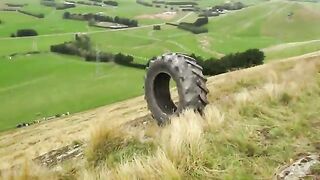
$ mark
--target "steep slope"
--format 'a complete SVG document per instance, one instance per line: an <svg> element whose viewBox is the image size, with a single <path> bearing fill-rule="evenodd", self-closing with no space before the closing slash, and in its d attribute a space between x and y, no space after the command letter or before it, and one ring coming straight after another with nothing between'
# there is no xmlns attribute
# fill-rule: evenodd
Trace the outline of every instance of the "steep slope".
<svg viewBox="0 0 320 180"><path fill-rule="evenodd" d="M165 128L160 128L154 125L153 121L149 122L148 113L144 99L140 97L93 110L29 127L0 134L0 169L6 169L16 164L23 163L27 159L32 159L49 151L80 141L88 145L86 152L85 159L75 165L90 163L94 163L94 167L100 167L95 170L87 169L85 165L78 167L67 165L76 171L71 175L80 178L102 178L106 176L120 179L133 177L145 179L152 178L189 178L202 177L229 178L236 176L247 178L263 177L270 178L277 167L293 158L298 154L316 151L319 146L319 109L320 61L320 52L317 52L248 69L229 73L209 78L207 85L210 90L209 99L210 103L203 119L190 111L179 118L173 119L173 124ZM139 119L146 120L126 128L119 126ZM62 172L58 171L53 177L59 176L67 171L64 166ZM31 171L26 173L30 175L38 171Z"/></svg>

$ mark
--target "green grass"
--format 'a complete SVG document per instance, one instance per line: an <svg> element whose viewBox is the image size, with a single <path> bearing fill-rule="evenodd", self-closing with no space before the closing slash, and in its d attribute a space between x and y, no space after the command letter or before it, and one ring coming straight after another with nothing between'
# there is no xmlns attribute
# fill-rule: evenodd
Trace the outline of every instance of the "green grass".
<svg viewBox="0 0 320 180"><path fill-rule="evenodd" d="M317 42L313 42L304 44L300 44L283 48L281 48L265 52L267 58L266 61L279 59L286 58L296 56L313 52L318 51L320 51L320 41L315 41Z"/></svg>
<svg viewBox="0 0 320 180"><path fill-rule="evenodd" d="M0 18L4 20L5 24L2 26L0 26L0 37L10 37L11 33L15 33L19 29L29 28L34 29L38 32L39 35L50 34L54 34L72 32L84 32L98 30L103 30L103 29L87 26L87 22L83 21L62 20L62 11L58 11L54 10L52 13L41 19L37 18L27 15L16 12L0 12Z"/></svg>
<svg viewBox="0 0 320 180"><path fill-rule="evenodd" d="M111 63L103 64L88 63L71 56L62 56L50 53L37 55L15 57L12 61L5 59L0 59L0 97L1 101L0 108L0 131L12 128L20 122L27 122L34 119L53 115L65 112L76 112L107 104L133 97L142 94L143 88L142 89L144 71L115 65Z"/></svg>

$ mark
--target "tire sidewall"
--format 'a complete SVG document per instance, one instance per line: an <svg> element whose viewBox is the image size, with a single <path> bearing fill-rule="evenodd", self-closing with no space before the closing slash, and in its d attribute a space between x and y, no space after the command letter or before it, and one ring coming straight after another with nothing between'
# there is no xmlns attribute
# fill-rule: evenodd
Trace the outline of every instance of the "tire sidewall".
<svg viewBox="0 0 320 180"><path fill-rule="evenodd" d="M156 120L158 120L160 124L164 123L170 116L178 115L182 110L185 105L183 94L183 87L182 83L180 79L179 73L175 72L175 70L173 66L169 63L162 60L158 60L154 62L150 65L150 66L147 73L145 83L145 93L147 102L149 106L149 108ZM179 104L177 105L177 109L173 114L169 114L169 115L163 112L159 106L154 93L154 85L155 79L160 73L164 73L169 75L175 82L178 93L179 99Z"/></svg>

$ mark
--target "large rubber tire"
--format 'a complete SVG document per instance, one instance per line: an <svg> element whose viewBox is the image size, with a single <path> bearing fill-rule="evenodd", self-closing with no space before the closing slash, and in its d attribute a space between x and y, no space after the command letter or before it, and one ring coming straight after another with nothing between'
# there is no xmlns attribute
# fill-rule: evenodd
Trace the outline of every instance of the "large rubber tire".
<svg viewBox="0 0 320 180"><path fill-rule="evenodd" d="M206 79L202 73L202 67L198 65L194 59L183 54L175 53L169 53L158 57L149 61L149 63L145 80L145 98L147 102L149 110L150 110L153 116L157 121L159 125L166 124L172 115L179 115L184 109L191 108L201 113L206 105L208 104L207 98L208 90L206 86ZM175 81L179 97L179 101L176 105L173 101L170 94L170 85L169 83L171 78Z"/></svg>

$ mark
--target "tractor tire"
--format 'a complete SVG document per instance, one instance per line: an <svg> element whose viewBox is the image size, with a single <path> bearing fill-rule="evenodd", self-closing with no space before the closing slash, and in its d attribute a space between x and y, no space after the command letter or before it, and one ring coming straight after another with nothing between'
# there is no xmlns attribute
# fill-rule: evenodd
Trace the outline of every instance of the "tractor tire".
<svg viewBox="0 0 320 180"><path fill-rule="evenodd" d="M159 125L166 124L172 115L178 116L184 109L193 109L201 113L206 105L208 104L207 95L209 92L206 86L206 82L207 80L202 73L202 67L198 65L194 59L183 54L175 53L169 53L158 57L149 61L145 81L145 98L147 102L149 110L150 110L153 116L157 121ZM175 82L179 97L179 101L176 105L172 100L170 92L170 81L171 77Z"/></svg>

